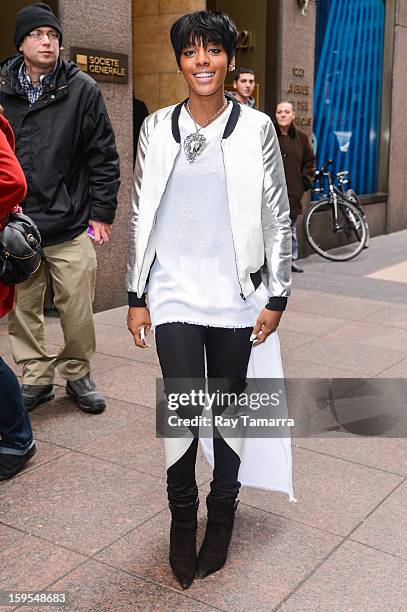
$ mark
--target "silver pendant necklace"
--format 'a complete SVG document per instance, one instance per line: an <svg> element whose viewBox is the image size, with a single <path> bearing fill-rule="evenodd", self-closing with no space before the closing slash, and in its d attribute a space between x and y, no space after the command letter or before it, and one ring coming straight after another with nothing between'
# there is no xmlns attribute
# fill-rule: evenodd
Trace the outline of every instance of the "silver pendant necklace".
<svg viewBox="0 0 407 612"><path fill-rule="evenodd" d="M185 137L183 144L184 151L188 161L192 164L203 151L206 144L206 139L204 135L200 133L200 131L214 121L226 108L229 102L226 99L224 104L217 112L217 113L202 125L198 127L190 110L189 103L189 99L186 105L186 109L194 123L196 130L195 132Z"/></svg>

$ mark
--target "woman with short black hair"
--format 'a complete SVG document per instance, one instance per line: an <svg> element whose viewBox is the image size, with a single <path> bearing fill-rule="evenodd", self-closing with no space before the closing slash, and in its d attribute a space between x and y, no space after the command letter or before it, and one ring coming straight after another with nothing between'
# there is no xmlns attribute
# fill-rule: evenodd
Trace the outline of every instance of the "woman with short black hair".
<svg viewBox="0 0 407 612"><path fill-rule="evenodd" d="M282 371L276 331L290 291L291 241L288 204L283 168L277 139L270 117L249 108L244 108L223 93L226 72L234 70L234 53L238 39L237 28L226 14L201 11L180 17L172 26L170 35L179 69L188 85L189 98L183 103L156 111L145 120L140 135L134 178L132 233L127 281L129 296L128 326L137 347L145 348L144 335L153 324L157 349L167 394L172 391L204 389L207 375L209 389L242 390L253 356L258 353L266 363L273 352L274 374ZM183 588L190 586L195 573L201 578L220 569L225 563L237 506L236 499L242 481L242 444L223 435L215 427L211 449L214 461L213 479L207 499L208 519L205 537L197 560L196 543L198 492L195 477L195 464L198 445L199 428L189 427L189 437L166 439L167 487L172 517L170 544L170 564ZM184 417L201 414L202 406L195 408L192 403L177 412ZM268 272L268 294L259 274L266 255ZM225 406L213 407L215 414L222 414Z"/></svg>

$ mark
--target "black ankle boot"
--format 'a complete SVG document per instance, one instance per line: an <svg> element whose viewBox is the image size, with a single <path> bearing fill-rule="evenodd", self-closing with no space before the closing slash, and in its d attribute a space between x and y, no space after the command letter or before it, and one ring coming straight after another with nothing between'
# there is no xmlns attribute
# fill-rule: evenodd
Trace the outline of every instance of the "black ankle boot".
<svg viewBox="0 0 407 612"><path fill-rule="evenodd" d="M195 575L197 558L196 551L197 513L199 500L191 504L185 505L177 505L171 502L169 504L172 516L170 535L170 547L169 560L171 568L183 589L188 588L191 584Z"/></svg>
<svg viewBox="0 0 407 612"><path fill-rule="evenodd" d="M235 514L239 502L234 500L221 500L208 496L206 501L208 512L208 518L205 536L198 556L197 567L197 577L202 578L221 569L226 563L228 549L233 529Z"/></svg>

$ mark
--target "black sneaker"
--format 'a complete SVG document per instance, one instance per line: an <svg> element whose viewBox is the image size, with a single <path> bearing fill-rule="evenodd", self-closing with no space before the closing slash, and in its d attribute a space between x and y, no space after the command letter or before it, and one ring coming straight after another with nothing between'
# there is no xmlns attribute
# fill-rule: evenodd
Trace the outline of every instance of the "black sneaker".
<svg viewBox="0 0 407 612"><path fill-rule="evenodd" d="M67 394L77 402L81 410L88 413L97 414L103 412L106 407L106 403L102 395L98 392L90 374L88 374L77 380L67 382L66 389Z"/></svg>
<svg viewBox="0 0 407 612"><path fill-rule="evenodd" d="M27 463L35 454L37 449L35 445L33 445L28 452L24 455L3 454L2 452L0 455L0 481L2 481L11 478L20 472L24 468Z"/></svg>
<svg viewBox="0 0 407 612"><path fill-rule="evenodd" d="M54 397L53 388L53 384L47 385L33 385L23 384L21 387L21 391L25 406L27 412L29 412L42 403L52 400Z"/></svg>

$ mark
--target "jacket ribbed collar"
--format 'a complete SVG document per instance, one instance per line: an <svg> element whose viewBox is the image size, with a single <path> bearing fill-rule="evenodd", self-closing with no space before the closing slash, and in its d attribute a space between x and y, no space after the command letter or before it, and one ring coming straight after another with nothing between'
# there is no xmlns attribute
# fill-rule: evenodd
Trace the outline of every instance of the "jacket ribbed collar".
<svg viewBox="0 0 407 612"><path fill-rule="evenodd" d="M233 107L228 120L223 134L222 139L228 138L232 133L235 128L241 112L240 105L233 97L227 93L224 94L227 99L232 101ZM181 143L181 139L179 125L179 118L182 107L188 100L188 98L182 102L177 105L174 109L172 116L172 133L174 138L177 143Z"/></svg>

